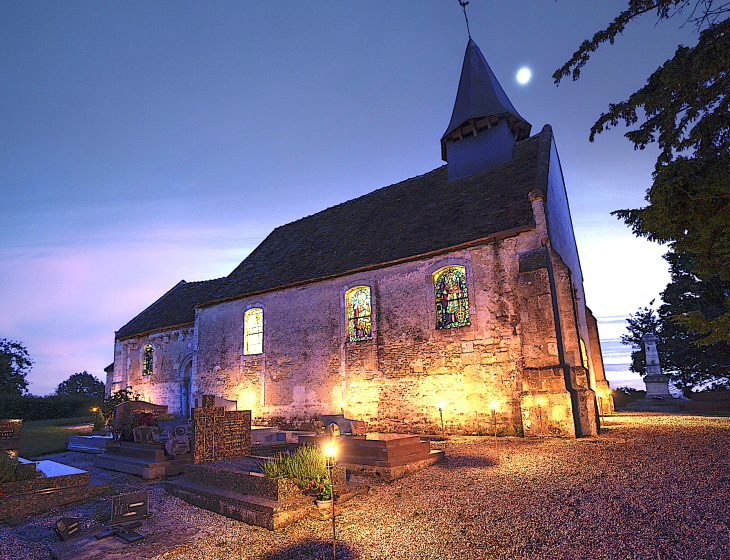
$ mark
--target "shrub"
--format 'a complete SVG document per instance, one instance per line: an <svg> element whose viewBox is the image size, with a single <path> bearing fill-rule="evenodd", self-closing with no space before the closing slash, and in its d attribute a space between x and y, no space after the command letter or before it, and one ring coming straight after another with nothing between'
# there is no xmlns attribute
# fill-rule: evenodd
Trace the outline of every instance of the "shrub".
<svg viewBox="0 0 730 560"><path fill-rule="evenodd" d="M5 453L0 453L0 483L13 482L38 478L45 477L45 475L42 471L37 469L33 470L29 468L24 468L22 464Z"/></svg>

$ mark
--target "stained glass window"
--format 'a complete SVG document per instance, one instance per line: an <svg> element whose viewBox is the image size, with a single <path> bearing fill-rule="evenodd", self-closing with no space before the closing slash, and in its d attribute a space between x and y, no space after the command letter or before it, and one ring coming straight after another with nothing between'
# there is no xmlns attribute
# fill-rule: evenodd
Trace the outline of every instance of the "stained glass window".
<svg viewBox="0 0 730 560"><path fill-rule="evenodd" d="M444 329L469 325L468 298L466 280L466 269L461 266L448 266L436 271L433 276L434 282L436 313L436 329Z"/></svg>
<svg viewBox="0 0 730 560"><path fill-rule="evenodd" d="M351 289L346 294L347 324L347 341L353 341L368 340L372 339L371 322L371 301L370 288L366 286L360 286Z"/></svg>
<svg viewBox="0 0 730 560"><path fill-rule="evenodd" d="M263 309L259 308L253 308L246 311L244 315L244 354L259 354L263 352Z"/></svg>
<svg viewBox="0 0 730 560"><path fill-rule="evenodd" d="M153 371L153 356L154 352L152 344L146 344L143 349L143 360L142 375L147 376L152 375Z"/></svg>

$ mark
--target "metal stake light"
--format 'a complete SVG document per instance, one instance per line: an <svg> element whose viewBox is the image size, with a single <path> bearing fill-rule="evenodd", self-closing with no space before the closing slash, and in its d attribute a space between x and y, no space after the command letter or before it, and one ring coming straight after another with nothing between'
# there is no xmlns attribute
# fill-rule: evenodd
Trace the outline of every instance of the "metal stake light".
<svg viewBox="0 0 730 560"><path fill-rule="evenodd" d="M443 411L444 403L439 401L438 406L438 407L440 415L441 426L442 432L442 436L443 438L445 434L444 432Z"/></svg>
<svg viewBox="0 0 730 560"><path fill-rule="evenodd" d="M336 559L336 543L335 514L335 504L333 471L335 464L335 444L333 439L325 450L326 460L326 466L329 473L332 504L332 525L333 535L332 539L333 549L333 559Z"/></svg>

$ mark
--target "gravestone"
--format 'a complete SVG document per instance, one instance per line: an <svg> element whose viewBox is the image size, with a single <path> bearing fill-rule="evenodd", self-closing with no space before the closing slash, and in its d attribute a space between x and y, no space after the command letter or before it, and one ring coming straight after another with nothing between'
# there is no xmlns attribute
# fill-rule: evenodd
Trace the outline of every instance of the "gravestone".
<svg viewBox="0 0 730 560"><path fill-rule="evenodd" d="M8 454L11 458L16 459L18 458L18 454L22 425L22 419L2 419L0 422L0 451Z"/></svg>
<svg viewBox="0 0 730 560"><path fill-rule="evenodd" d="M114 431L121 431L125 425L130 425L134 422L136 414L143 413L152 413L156 418L168 414L168 407L165 405L157 405L143 401L129 401L116 405L114 412Z"/></svg>
<svg viewBox="0 0 730 560"><path fill-rule="evenodd" d="M54 527L55 532L60 536L63 541L66 541L78 534L80 530L79 521L78 517L64 517L57 521Z"/></svg>
<svg viewBox="0 0 730 560"><path fill-rule="evenodd" d="M223 407L213 406L208 406L204 408L196 408L192 409L193 417L193 428L194 436L193 463L198 464L225 459L242 457L250 455L251 441L251 411L226 411ZM204 403L208 405L215 405L215 397L209 396L202 397Z"/></svg>
<svg viewBox="0 0 730 560"><path fill-rule="evenodd" d="M132 493L117 495L112 497L112 506L111 519L108 525L113 525L133 521L137 521L149 517L149 490Z"/></svg>
<svg viewBox="0 0 730 560"><path fill-rule="evenodd" d="M164 444L166 455L177 456L191 453L191 448L193 436L193 426L192 422L186 422L178 420L158 421L158 426L152 430L152 440L157 443Z"/></svg>

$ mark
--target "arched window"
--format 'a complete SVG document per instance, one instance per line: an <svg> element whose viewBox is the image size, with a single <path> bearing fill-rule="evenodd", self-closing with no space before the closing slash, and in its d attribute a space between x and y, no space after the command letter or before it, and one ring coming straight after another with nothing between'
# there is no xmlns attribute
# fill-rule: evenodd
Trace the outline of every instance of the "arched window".
<svg viewBox="0 0 730 560"><path fill-rule="evenodd" d="M263 309L259 308L253 308L248 310L244 314L244 354L248 355L253 354L259 354L263 352Z"/></svg>
<svg viewBox="0 0 730 560"><path fill-rule="evenodd" d="M345 297L347 317L347 342L353 341L372 340L371 309L371 301L370 288L366 286L359 286L351 289L346 292Z"/></svg>
<svg viewBox="0 0 730 560"><path fill-rule="evenodd" d="M153 371L153 367L154 349L151 344L147 344L143 347L142 358L142 376L148 376L152 375Z"/></svg>
<svg viewBox="0 0 730 560"><path fill-rule="evenodd" d="M468 299L465 267L456 265L442 268L433 273L436 315L436 329L444 329L469 325Z"/></svg>

